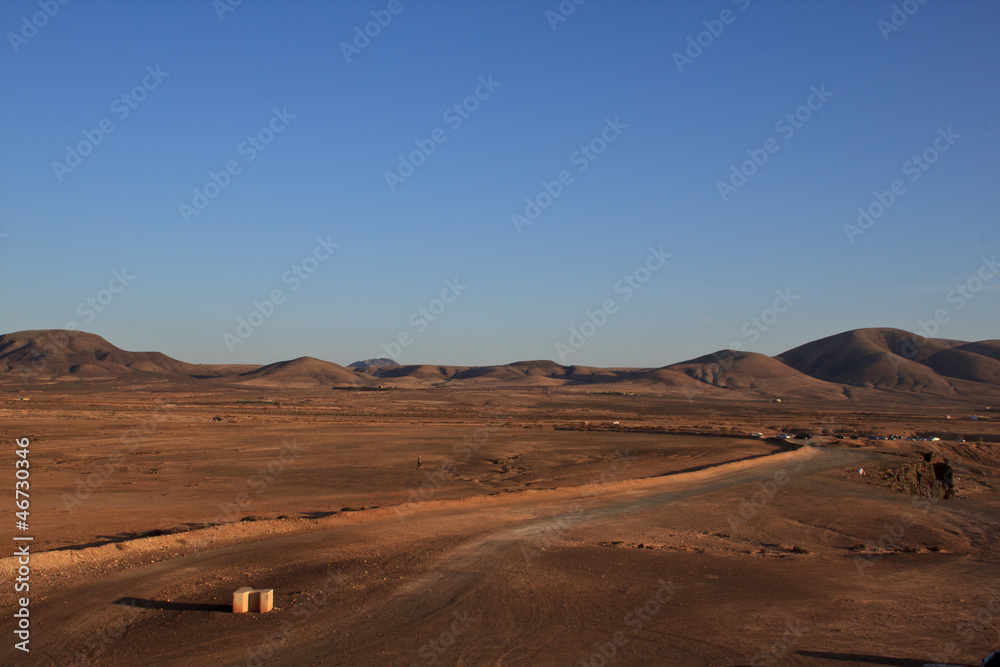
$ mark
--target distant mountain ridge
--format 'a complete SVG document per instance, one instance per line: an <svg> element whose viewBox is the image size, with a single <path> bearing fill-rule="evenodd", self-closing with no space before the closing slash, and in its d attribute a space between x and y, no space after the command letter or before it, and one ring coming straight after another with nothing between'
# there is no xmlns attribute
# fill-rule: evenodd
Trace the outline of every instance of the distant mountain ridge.
<svg viewBox="0 0 1000 667"><path fill-rule="evenodd" d="M238 385L305 388L394 386L400 388L447 387L542 387L603 386L610 390L644 390L713 396L740 394L767 397L793 397L844 401L869 391L901 396L982 397L1000 398L1000 340L969 342L946 339L927 339L899 329L873 328L848 331L801 345L776 356L727 350L658 368L605 368L561 365L549 360L524 361L492 366L399 365L387 357L356 362L347 367L307 356L265 365L190 364L157 352L128 352L92 333L60 330L36 330L0 335L0 383L6 385L69 382L118 382L123 383L202 382Z"/></svg>
<svg viewBox="0 0 1000 667"><path fill-rule="evenodd" d="M392 359L383 357L384 358L376 358L353 362L348 364L347 368L367 368L371 367L380 368L400 365Z"/></svg>

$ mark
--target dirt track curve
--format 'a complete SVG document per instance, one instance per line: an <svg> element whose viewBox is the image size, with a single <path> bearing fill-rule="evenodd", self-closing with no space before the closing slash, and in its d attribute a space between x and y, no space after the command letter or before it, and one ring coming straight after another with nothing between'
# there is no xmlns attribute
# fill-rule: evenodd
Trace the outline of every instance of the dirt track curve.
<svg viewBox="0 0 1000 667"><path fill-rule="evenodd" d="M452 501L430 501L400 510L389 508L319 519L307 530L275 531L248 542L201 550L193 532L171 557L126 569L91 567L87 577L65 575L61 592L51 591L31 609L40 641L32 657L39 664L345 664L530 664L548 651L564 654L563 617L582 611L601 614L584 599L574 599L572 576L562 560L549 561L546 546L556 547L569 532L584 529L598 533L615 522L730 487L749 484L785 469L803 475L866 463L863 451L807 446L799 449L678 474L604 484L599 489L561 488ZM726 664L744 664L751 659L698 637L660 631L674 658L697 655ZM238 584L275 588L277 610L270 615L232 615L224 611L230 593ZM46 576L45 553L35 557L41 578ZM656 631L650 622L646 641L657 643ZM578 653L585 660L594 649L584 644ZM650 595L661 585L650 579Z"/></svg>

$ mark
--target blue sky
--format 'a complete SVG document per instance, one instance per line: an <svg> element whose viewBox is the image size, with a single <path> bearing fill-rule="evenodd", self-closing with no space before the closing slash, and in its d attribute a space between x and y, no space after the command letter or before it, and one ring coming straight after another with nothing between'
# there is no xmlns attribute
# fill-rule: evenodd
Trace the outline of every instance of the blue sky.
<svg viewBox="0 0 1000 667"><path fill-rule="evenodd" d="M194 363L264 363L306 355L343 363L394 352L401 363L489 364L543 358L585 365L659 366L732 346L772 355L813 339L856 327L889 326L966 340L998 338L1000 281L988 261L998 252L1000 6L990 2L678 2L587 1L562 20L556 0L488 2L345 2L246 0L224 13L210 0L166 2L11 2L0 5L3 155L0 165L0 331L78 326L129 350L157 350ZM849 234L861 207L882 215ZM528 225L511 216L535 213L525 199L548 205ZM650 261L650 248L671 256ZM910 162L925 153L933 164Z"/></svg>

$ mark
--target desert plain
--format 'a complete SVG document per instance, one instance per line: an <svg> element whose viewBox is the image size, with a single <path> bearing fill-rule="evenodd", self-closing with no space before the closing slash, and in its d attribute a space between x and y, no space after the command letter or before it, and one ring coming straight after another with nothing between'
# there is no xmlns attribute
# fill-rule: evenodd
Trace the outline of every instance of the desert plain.
<svg viewBox="0 0 1000 667"><path fill-rule="evenodd" d="M0 506L0 520L8 537L0 610L9 628L23 596L30 597L30 654L17 649L11 632L0 649L4 665L898 665L975 665L1000 643L1000 433L991 378L997 342L932 341L917 355L903 355L894 330L867 330L780 358L787 367L808 367L801 358L856 359L836 372L868 373L867 380L778 372L775 358L715 355L674 368L635 370L564 369L557 382L552 362L525 362L513 369L346 368L306 358L271 369L202 367L122 351L88 334L62 334L63 350L44 345L38 331L0 337L8 368L0 392L0 435L7 451L2 477L13 499L19 448L30 462L30 528L17 531L13 501ZM233 615L231 594L241 586L274 589L274 611ZM30 536L30 591L15 593L18 565L9 537ZM887 387L882 362L895 366L895 385ZM969 371L970 349L985 360Z"/></svg>

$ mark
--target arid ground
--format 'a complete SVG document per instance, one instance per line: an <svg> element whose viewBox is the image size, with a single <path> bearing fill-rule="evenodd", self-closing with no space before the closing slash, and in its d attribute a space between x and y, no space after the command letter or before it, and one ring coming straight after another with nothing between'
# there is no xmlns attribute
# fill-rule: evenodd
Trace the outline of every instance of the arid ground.
<svg viewBox="0 0 1000 667"><path fill-rule="evenodd" d="M987 415L975 422L963 418L980 408L972 399L877 405L799 400L778 403L746 395L686 397L653 392L605 392L585 388L336 390L184 385L143 389L57 384L0 393L0 431L9 455L3 478L13 490L15 439L30 439L30 530L18 533L11 504L1 507L5 531L32 536L30 571L30 655L15 650L9 631L0 662L45 665L542 665L921 665L934 660L974 666L1000 641L1000 426ZM232 591L241 586L274 589L276 610L268 614L231 614ZM942 498L927 460L949 463L954 497ZM0 599L8 628L18 600L9 584ZM868 440L867 435L929 436L937 432L942 440ZM18 563L3 558L4 581L13 582ZM785 442L774 435L801 433L813 436Z"/></svg>

